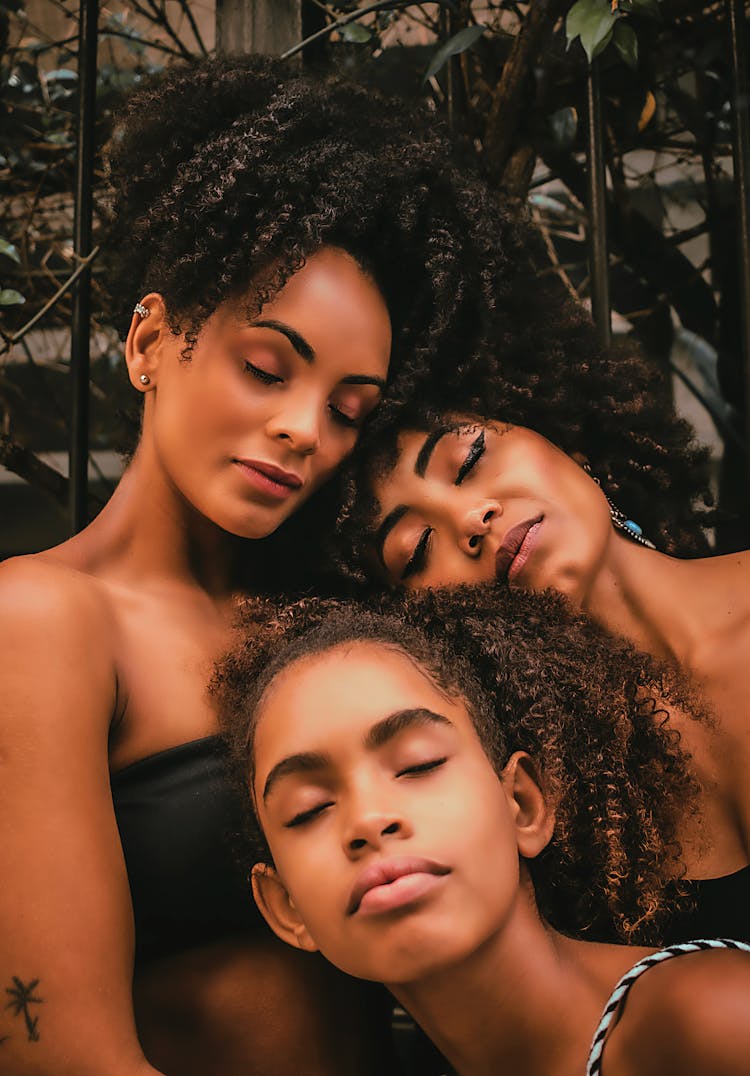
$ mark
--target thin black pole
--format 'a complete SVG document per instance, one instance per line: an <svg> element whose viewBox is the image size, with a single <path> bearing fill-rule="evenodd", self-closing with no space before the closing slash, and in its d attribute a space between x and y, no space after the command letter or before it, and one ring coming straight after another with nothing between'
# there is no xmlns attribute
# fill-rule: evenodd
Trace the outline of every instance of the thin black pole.
<svg viewBox="0 0 750 1076"><path fill-rule="evenodd" d="M608 260L606 226L606 185L603 146L603 127L598 65L598 61L594 60L589 67L587 87L587 142L588 246L592 314L602 345L608 346L611 339L611 317L609 291Z"/></svg>
<svg viewBox="0 0 750 1076"><path fill-rule="evenodd" d="M731 34L731 44L734 98L734 129L733 152L735 192L737 211L739 254L741 326L744 375L744 423L747 458L748 477L750 477L750 366L750 210L749 193L750 165L750 122L748 94L747 61L745 43L745 17L743 0L728 0L728 11Z"/></svg>
<svg viewBox="0 0 750 1076"><path fill-rule="evenodd" d="M77 533L88 521L89 392L90 344L91 270L89 265L75 284L71 335L71 418L69 448L69 522L71 533ZM86 258L91 251L93 198L93 172L95 139L98 0L81 0L79 11L78 57L78 79L79 83L75 191L74 250L77 258Z"/></svg>

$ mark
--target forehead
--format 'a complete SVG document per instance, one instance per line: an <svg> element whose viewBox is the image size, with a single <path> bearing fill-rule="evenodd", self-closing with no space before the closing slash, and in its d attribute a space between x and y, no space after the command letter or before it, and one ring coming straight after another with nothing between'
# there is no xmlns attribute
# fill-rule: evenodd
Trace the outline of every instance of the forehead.
<svg viewBox="0 0 750 1076"><path fill-rule="evenodd" d="M255 736L255 761L258 774L272 766L278 758L302 751L324 749L328 741L360 742L363 732L388 715L402 709L425 707L445 715L456 725L473 727L463 702L449 697L432 681L427 673L402 651L374 642L354 642L340 645L323 653L305 656L283 670L273 682L261 702Z"/></svg>

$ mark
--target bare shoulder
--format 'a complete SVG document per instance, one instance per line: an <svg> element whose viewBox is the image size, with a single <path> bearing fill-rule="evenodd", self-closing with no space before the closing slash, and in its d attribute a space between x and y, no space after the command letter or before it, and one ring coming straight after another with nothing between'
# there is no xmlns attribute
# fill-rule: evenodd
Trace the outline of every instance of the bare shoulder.
<svg viewBox="0 0 750 1076"><path fill-rule="evenodd" d="M64 712L71 707L83 715L95 712L97 721L113 713L115 686L116 623L107 594L95 578L65 565L40 557L30 556L11 559L0 565L0 691L4 699L3 722L6 730L16 716L29 720L35 714Z"/></svg>
<svg viewBox="0 0 750 1076"><path fill-rule="evenodd" d="M604 1054L603 1076L662 1076L666 1072L678 1072L683 1076L750 1076L750 953L736 950L710 950L681 955L652 968L634 984L623 1008L621 1018L611 1035Z"/></svg>
<svg viewBox="0 0 750 1076"><path fill-rule="evenodd" d="M69 621L69 626L73 628L72 619L79 620L77 614L86 613L82 627L87 625L90 618L101 621L109 616L109 609L104 591L94 577L69 566L63 562L49 559L42 555L31 555L12 558L0 564L0 610L3 614L1 621L9 614L19 618L21 622L30 621L40 617L61 617Z"/></svg>

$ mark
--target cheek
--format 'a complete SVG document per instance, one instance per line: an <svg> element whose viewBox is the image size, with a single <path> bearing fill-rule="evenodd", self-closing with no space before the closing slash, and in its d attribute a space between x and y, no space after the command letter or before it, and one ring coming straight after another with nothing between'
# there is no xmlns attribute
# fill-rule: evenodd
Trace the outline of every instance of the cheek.
<svg viewBox="0 0 750 1076"><path fill-rule="evenodd" d="M358 435L357 431L340 431L327 431L321 438L320 447L312 458L312 470L314 475L311 492L323 485L336 471L355 447Z"/></svg>

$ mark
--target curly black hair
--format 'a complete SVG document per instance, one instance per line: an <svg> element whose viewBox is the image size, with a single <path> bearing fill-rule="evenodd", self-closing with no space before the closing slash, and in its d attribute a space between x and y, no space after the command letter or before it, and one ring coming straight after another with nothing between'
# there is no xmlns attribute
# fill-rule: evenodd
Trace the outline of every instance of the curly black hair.
<svg viewBox="0 0 750 1076"><path fill-rule="evenodd" d="M381 287L393 323L393 348L386 398L369 423L372 436L403 422L399 415L416 400L436 412L447 407L530 424L561 446L586 453L616 499L671 551L690 549L697 540L690 502L704 490L702 457L689 444L689 429L675 418L660 375L636 355L601 352L588 313L565 294L554 277L536 273L537 239L527 222L503 205L478 177L474 162L461 156L433 115L338 77L306 74L288 63L259 56L195 61L145 82L128 99L116 120L107 156L112 208L108 248L110 285L120 330L126 332L135 299L153 289L163 294L172 330L185 333L187 358L201 325L223 300L243 298L256 310L320 247L333 244L351 253ZM292 589L320 575L322 538L331 533L343 497L345 519L357 514L352 485L334 484L282 527L257 575L268 587ZM368 456L366 436L358 456Z"/></svg>
<svg viewBox="0 0 750 1076"><path fill-rule="evenodd" d="M256 307L271 297L310 255L325 245L339 246L361 261L383 291L395 327L390 399L410 399L428 375L440 379L452 368L460 339L465 364L478 354L497 306L510 301L516 272L528 259L526 230L513 215L492 201L480 181L461 165L436 119L339 77L305 74L291 64L259 55L199 61L175 68L143 85L129 97L116 121L107 157L112 196L111 275L120 300L119 326L126 331L135 298L152 289L163 294L172 327L188 333L188 342L221 301L251 293Z"/></svg>
<svg viewBox="0 0 750 1076"><path fill-rule="evenodd" d="M657 944L681 896L679 823L695 808L698 788L665 706L699 719L702 707L675 672L602 631L555 594L513 593L500 605L493 587L482 586L382 596L365 605L340 599L306 598L282 608L270 600L254 599L244 604L236 647L217 668L213 686L247 812L255 856L268 861L269 854L255 820L248 790L253 763L253 740L260 700L271 681L294 660L351 641L371 640L403 650L446 691L465 700L489 758L499 771L513 751L526 750L540 765L544 789L556 812L554 836L544 854L529 863L541 914L557 929L585 938Z"/></svg>
<svg viewBox="0 0 750 1076"><path fill-rule="evenodd" d="M703 529L710 521L706 474L707 451L695 443L690 425L675 415L656 371L638 354L623 348L613 353L600 353L579 364L562 352L542 371L535 360L511 368L508 362L499 363L496 375L483 384L483 399L471 393L442 400L439 407L423 396L418 404L402 410L395 420L374 429L365 438L340 477L338 523L328 536L325 556L342 579L358 584L383 583L372 553L373 530L381 509L373 488L375 481L387 477L398 460L400 434L408 430L431 433L459 416L523 426L536 431L568 453L584 455L591 472L613 503L629 517L638 521L646 535L665 553L686 556L705 555L708 551Z"/></svg>

